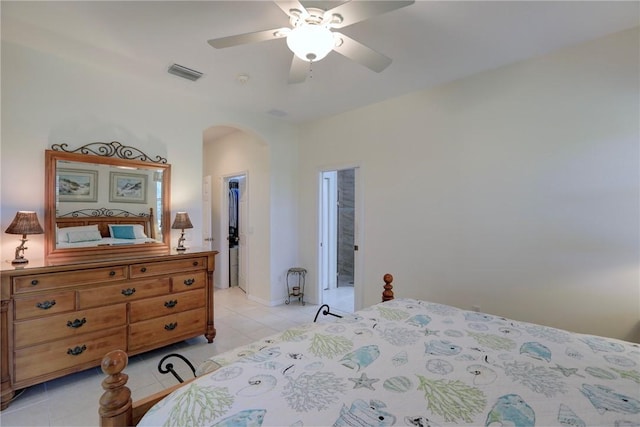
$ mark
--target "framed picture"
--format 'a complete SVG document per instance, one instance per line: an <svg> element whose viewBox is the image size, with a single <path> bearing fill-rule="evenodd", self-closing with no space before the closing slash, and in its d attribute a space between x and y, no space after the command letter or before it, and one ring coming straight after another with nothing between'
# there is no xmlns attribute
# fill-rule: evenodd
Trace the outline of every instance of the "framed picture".
<svg viewBox="0 0 640 427"><path fill-rule="evenodd" d="M98 171L73 169L58 169L58 180L57 184L58 188L58 200L61 202L97 202Z"/></svg>
<svg viewBox="0 0 640 427"><path fill-rule="evenodd" d="M126 173L116 172L110 172L110 194L109 201L112 202L139 203L146 203L147 197L147 182L148 176L143 174Z"/></svg>

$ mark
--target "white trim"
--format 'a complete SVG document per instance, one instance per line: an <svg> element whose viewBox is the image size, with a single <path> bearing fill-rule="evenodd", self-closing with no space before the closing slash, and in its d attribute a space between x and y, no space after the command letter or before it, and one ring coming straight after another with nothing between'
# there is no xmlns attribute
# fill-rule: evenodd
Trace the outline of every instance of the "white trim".
<svg viewBox="0 0 640 427"><path fill-rule="evenodd" d="M321 239L321 230L320 223L321 219L322 195L322 187L323 173L326 172L350 169L354 169L355 201L354 234L354 243L359 248L354 255L354 311L363 308L364 296L364 287L362 282L364 275L364 200L363 173L363 164L344 163L332 166L330 165L323 165L317 169L317 184L316 189L317 193L316 224L315 265L318 276L316 283L316 289L318 304L322 303L323 290L319 279L320 275L320 261L321 251L320 247Z"/></svg>
<svg viewBox="0 0 640 427"><path fill-rule="evenodd" d="M231 178L245 176L245 187L247 194L247 218L249 215L249 205L250 201L249 184L249 172L245 170L237 172L221 175L218 178L221 189L220 200L220 215L219 234L217 237L221 243L220 244L219 263L216 263L216 267L220 272L220 282L216 287L223 289L228 288L229 280L229 258L228 243L227 239L228 235L229 213L228 192L228 183ZM250 268L250 241L246 241L246 264L247 280L249 275ZM248 297L250 293L250 284L248 279L245 290Z"/></svg>

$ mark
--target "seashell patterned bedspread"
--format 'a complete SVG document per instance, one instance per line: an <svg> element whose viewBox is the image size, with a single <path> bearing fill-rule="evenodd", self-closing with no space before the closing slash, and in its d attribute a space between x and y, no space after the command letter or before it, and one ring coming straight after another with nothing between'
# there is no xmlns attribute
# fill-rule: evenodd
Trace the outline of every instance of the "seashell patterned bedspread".
<svg viewBox="0 0 640 427"><path fill-rule="evenodd" d="M427 426L463 425L483 426L640 426L640 345L612 339L580 334L413 299L396 299L367 308L342 319L297 327L228 353L213 357L199 368L199 378L177 390L151 409L138 425L151 426L384 426L390 425Z"/></svg>

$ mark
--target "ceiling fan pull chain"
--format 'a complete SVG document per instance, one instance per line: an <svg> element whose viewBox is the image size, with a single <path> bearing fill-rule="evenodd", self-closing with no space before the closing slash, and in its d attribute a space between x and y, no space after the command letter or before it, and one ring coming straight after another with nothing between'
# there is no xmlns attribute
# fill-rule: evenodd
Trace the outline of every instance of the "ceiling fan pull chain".
<svg viewBox="0 0 640 427"><path fill-rule="evenodd" d="M313 60L309 61L309 70L308 77L311 79L313 76Z"/></svg>

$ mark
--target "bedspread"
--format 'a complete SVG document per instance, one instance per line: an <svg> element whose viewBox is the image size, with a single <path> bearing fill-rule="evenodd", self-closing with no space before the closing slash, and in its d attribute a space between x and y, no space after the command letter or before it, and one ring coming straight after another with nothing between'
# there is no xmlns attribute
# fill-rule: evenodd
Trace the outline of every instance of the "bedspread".
<svg viewBox="0 0 640 427"><path fill-rule="evenodd" d="M326 425L343 426L426 425L607 426L640 426L640 346L629 342L576 333L413 299L395 299L357 312L353 315L327 323L310 324L293 328L235 351L214 357L200 368L201 377L177 390L151 409L138 425L205 426L309 426Z"/></svg>

